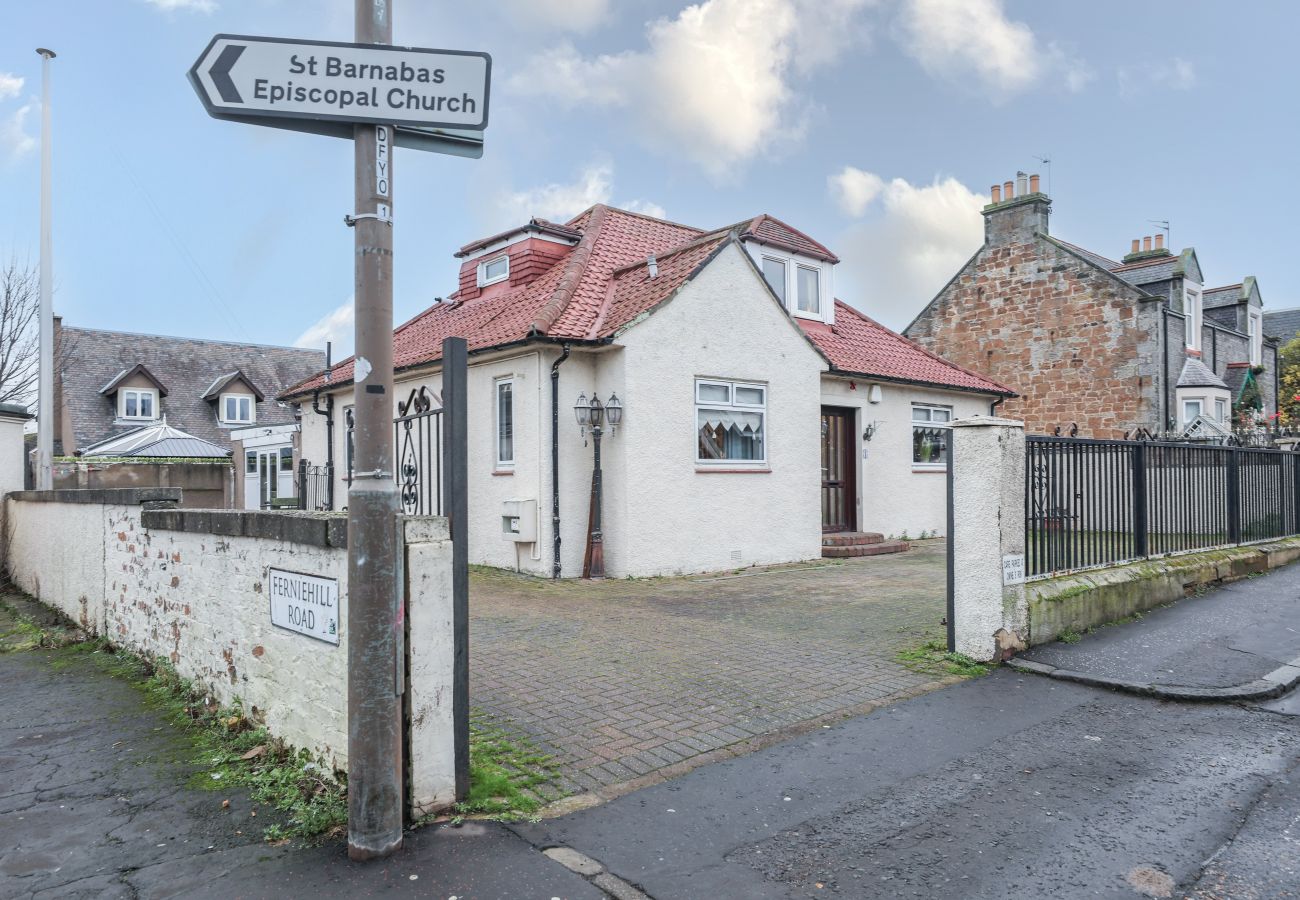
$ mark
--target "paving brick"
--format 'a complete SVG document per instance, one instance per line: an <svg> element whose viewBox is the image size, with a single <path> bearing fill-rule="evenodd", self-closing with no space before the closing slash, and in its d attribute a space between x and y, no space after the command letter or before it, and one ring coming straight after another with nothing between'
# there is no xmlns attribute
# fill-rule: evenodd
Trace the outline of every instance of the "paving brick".
<svg viewBox="0 0 1300 900"><path fill-rule="evenodd" d="M558 790L569 792L596 790L658 771L676 771L700 754L875 700L897 696L933 681L936 676L912 673L896 662L897 652L942 637L943 596L933 586L944 582L942 542L919 542L910 553L861 559L819 569L794 568L750 578L703 584L692 578L629 580L601 584L553 583L501 573L475 573L471 585L471 703L554 755L559 766Z"/></svg>

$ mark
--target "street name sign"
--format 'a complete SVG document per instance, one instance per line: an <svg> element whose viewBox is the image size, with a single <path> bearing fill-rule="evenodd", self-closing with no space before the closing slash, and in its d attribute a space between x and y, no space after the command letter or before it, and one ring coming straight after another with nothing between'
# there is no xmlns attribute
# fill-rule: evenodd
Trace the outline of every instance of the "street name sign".
<svg viewBox="0 0 1300 900"><path fill-rule="evenodd" d="M317 122L387 124L415 129L448 129L473 132L485 129L488 119L491 58L487 53L217 34L189 71L190 80L211 116L235 118L241 121L302 119Z"/></svg>
<svg viewBox="0 0 1300 900"><path fill-rule="evenodd" d="M268 568L267 580L272 624L337 646L339 642L339 593L338 580L273 568Z"/></svg>

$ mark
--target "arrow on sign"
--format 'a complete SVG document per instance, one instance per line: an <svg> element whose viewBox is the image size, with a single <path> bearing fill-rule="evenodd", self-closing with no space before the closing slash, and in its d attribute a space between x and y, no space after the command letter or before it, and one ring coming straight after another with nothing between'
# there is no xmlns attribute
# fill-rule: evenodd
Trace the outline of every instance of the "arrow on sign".
<svg viewBox="0 0 1300 900"><path fill-rule="evenodd" d="M209 74L223 101L230 103L242 103L243 99L239 93L230 75L231 70L246 49L244 45L230 44L224 48L211 68Z"/></svg>

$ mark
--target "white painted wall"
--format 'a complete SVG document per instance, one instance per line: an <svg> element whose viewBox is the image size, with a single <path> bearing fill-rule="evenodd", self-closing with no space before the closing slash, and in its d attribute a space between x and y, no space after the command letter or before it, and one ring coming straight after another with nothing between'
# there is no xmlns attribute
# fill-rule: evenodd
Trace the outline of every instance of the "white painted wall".
<svg viewBox="0 0 1300 900"><path fill-rule="evenodd" d="M952 407L954 420L987 414L995 397L884 382L873 382L827 375L821 379L821 404L855 409L856 456L858 468L858 517L860 530L894 536L942 535L946 532L947 482L946 469L913 465L912 408L914 403ZM862 441L863 428L874 421L878 424L870 442ZM881 386L881 402L873 404L869 402L872 383Z"/></svg>
<svg viewBox="0 0 1300 900"><path fill-rule="evenodd" d="M181 675L203 685L223 704L242 701L244 710L289 744L323 756L334 768L347 768L347 550L259 538L144 528L139 506L45 502L6 500L12 578L19 587L81 623L87 630L148 657L167 657ZM416 713L411 737L414 801L426 812L451 804L455 787L452 707L451 547L444 518L407 521L412 704ZM265 577L270 566L339 580L339 645L334 645L271 625Z"/></svg>
<svg viewBox="0 0 1300 900"><path fill-rule="evenodd" d="M602 358L599 374L602 398L615 389L627 407L625 425L609 443L607 562L610 575L648 575L715 570L820 557L820 377L826 363L772 298L739 247L728 246L691 282L650 317L618 337L625 349ZM767 383L768 472L717 473L697 464L695 379L702 376Z"/></svg>

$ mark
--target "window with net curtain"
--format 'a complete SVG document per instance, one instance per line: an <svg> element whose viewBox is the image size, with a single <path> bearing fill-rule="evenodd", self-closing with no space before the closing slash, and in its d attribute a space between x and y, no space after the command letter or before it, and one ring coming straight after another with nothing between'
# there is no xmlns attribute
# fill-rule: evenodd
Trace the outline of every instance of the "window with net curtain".
<svg viewBox="0 0 1300 900"><path fill-rule="evenodd" d="M952 413L950 407L914 405L912 409L913 435L913 464L917 466L946 466Z"/></svg>
<svg viewBox="0 0 1300 900"><path fill-rule="evenodd" d="M766 385L706 379L698 379L696 388L697 462L705 464L722 463L757 465L766 462Z"/></svg>

